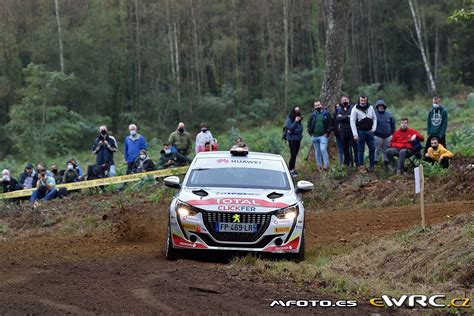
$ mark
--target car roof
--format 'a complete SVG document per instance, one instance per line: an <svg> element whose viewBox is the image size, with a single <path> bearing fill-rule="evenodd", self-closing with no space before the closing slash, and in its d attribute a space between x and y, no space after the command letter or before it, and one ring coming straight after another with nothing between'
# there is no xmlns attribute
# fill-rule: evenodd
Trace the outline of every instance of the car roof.
<svg viewBox="0 0 474 316"><path fill-rule="evenodd" d="M268 153L257 152L253 152L249 151L248 155L245 156L231 155L230 151L212 151L210 152L201 152L196 155L196 157L200 157L225 158L239 158L246 157L252 159L257 159L274 160L279 161L284 159L281 155Z"/></svg>

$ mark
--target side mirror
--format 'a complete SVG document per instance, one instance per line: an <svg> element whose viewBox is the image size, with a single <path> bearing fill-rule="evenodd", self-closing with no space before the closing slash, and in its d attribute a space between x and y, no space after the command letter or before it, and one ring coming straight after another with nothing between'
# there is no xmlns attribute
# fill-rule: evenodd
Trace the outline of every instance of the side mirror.
<svg viewBox="0 0 474 316"><path fill-rule="evenodd" d="M303 180L301 180L297 182L297 191L299 192L303 192L312 190L314 186L313 183Z"/></svg>
<svg viewBox="0 0 474 316"><path fill-rule="evenodd" d="M167 187L174 188L178 189L181 188L180 181L179 177L175 176L169 176L164 179L164 183Z"/></svg>

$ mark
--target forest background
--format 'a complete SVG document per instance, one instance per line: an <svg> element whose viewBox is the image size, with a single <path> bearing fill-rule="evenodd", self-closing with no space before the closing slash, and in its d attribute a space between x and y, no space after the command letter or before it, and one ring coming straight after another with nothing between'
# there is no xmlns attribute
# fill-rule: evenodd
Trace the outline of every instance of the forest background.
<svg viewBox="0 0 474 316"><path fill-rule="evenodd" d="M474 96L469 97L474 83L474 55L472 51L474 40L474 22L472 14L460 19L449 18L457 9L473 7L472 1L424 0L392 1L365 0L348 2L340 16L344 20L346 43L336 51L326 49L329 0L261 0L255 1L233 0L220 1L202 0L48 0L26 1L0 0L0 133L0 167L16 168L19 173L25 162L65 163L68 158L76 157L86 165L96 160L90 149L100 125L105 124L121 144L128 133L127 126L133 122L148 139L154 159L158 159L160 146L179 121L184 121L188 130L195 136L201 122L207 122L224 150L236 136L243 136L253 150L287 153L286 145L281 139L281 125L290 108L299 104L307 121L312 108L312 102L321 96L327 54L344 54L342 92L356 102L358 93L368 93L370 102L383 97L396 117L409 116L413 127L423 130L433 94L440 94L450 114L449 147L465 155L474 155ZM430 70L435 88L430 83L427 66Z"/></svg>

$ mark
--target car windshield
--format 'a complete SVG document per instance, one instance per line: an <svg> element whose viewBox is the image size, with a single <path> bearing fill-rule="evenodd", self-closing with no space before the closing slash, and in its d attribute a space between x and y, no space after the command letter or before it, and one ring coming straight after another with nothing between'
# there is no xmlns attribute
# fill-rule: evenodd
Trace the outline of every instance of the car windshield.
<svg viewBox="0 0 474 316"><path fill-rule="evenodd" d="M199 168L192 170L187 182L185 186L192 187L220 187L243 188L269 189L274 190L290 190L290 185L285 172L267 169L247 168Z"/></svg>

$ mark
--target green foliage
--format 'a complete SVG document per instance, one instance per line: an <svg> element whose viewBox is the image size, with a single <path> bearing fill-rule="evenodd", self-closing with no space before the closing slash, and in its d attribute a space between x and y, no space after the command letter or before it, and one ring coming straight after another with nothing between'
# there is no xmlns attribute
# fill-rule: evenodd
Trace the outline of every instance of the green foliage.
<svg viewBox="0 0 474 316"><path fill-rule="evenodd" d="M448 170L448 169L443 168L439 163L435 163L433 164L423 161L422 164L423 164L423 168L424 176L427 177L445 176L447 174Z"/></svg>
<svg viewBox="0 0 474 316"><path fill-rule="evenodd" d="M458 10L454 10L453 14L447 18L451 22L456 22L473 20L474 18L474 10L472 7L474 6L471 6L471 9L466 10L463 8L462 8Z"/></svg>
<svg viewBox="0 0 474 316"><path fill-rule="evenodd" d="M461 129L455 129L451 135L450 145L449 143L449 149L456 153L462 154L464 156L474 156L474 126L470 125L466 125Z"/></svg>
<svg viewBox="0 0 474 316"><path fill-rule="evenodd" d="M91 135L96 128L95 121L86 119L77 113L69 110L60 103L66 103L68 87L75 81L74 75L65 75L59 72L47 71L43 65L30 64L24 71L27 85L23 92L23 97L20 103L16 104L10 108L10 122L6 125L9 131L8 136L21 157L30 161L43 160L47 157L52 157L65 154L72 150L78 150L83 140L82 135Z"/></svg>

